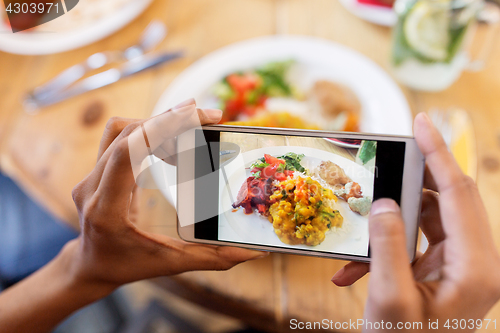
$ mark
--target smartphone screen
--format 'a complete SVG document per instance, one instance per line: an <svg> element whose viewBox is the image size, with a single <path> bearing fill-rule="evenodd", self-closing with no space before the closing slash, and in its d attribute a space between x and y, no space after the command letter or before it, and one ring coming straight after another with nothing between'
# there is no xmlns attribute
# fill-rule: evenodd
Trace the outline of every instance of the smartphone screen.
<svg viewBox="0 0 500 333"><path fill-rule="evenodd" d="M235 245L240 244L262 245L277 248L288 248L308 252L326 252L334 254L346 254L363 258L370 258L368 226L368 216L372 201L382 197L394 199L399 204L401 200L406 142L399 141L377 140L355 140L348 138L327 138L292 135L248 133L208 130L195 130L195 215L194 238L200 240L217 241Z"/></svg>

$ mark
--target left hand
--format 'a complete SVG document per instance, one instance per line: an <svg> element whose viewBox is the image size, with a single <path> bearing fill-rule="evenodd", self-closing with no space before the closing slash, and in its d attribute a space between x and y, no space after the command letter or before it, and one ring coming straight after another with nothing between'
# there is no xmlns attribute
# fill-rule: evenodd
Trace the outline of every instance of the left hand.
<svg viewBox="0 0 500 333"><path fill-rule="evenodd" d="M161 235L148 233L138 229L131 221L129 214L135 182L129 147L144 145L144 137L141 130L146 130L150 148L156 154L163 153L174 147L175 137L187 129L202 125L219 122L222 112L219 110L204 110L196 108L194 100L189 100L160 115L147 120L113 118L108 123L102 138L97 164L92 172L75 187L72 194L79 213L81 234L77 239L67 244L63 251L69 271L76 282L94 286L101 292L100 298L123 284L143 279L174 274L192 270L226 270L241 262L266 256L266 253L239 248L223 246L214 246L191 243Z"/></svg>

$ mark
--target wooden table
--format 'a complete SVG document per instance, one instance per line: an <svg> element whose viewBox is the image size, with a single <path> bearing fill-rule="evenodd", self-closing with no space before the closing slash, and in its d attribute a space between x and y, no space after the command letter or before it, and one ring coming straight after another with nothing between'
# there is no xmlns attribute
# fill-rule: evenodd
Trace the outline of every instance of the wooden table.
<svg viewBox="0 0 500 333"><path fill-rule="evenodd" d="M176 1L158 0L134 22L109 38L77 50L49 56L22 56L0 53L0 168L14 179L36 200L56 216L73 226L77 226L78 219L71 197L71 190L93 167L101 134L108 118L112 116L143 118L149 115L162 92L179 73L197 59L218 48L243 39L277 33L304 34L330 39L359 51L387 70L390 48L390 29L363 22L349 13L335 0L190 0ZM227 272L191 272L173 278L157 279L158 283L186 298L245 320L262 329L287 331L289 317L307 320L321 320L325 318L336 321L355 320L362 317L367 291L367 277L350 288L336 288L329 279L345 262L289 255L273 255L263 260L242 264ZM24 113L19 100L26 91L46 81L67 67L83 60L94 52L123 48L135 42L146 25L154 18L162 19L169 26L169 35L159 48L164 50L183 49L187 51L187 57L150 72L143 73L109 86L47 108L35 116ZM460 106L469 111L477 131L479 164L478 171L478 185L488 210L496 242L500 245L500 123L500 61L500 42L498 38L492 48L493 53L484 71L477 73L465 73L452 87L441 93L424 93L402 88L415 114L436 107ZM175 213L158 191L142 190L139 224L150 231L176 235L172 217ZM500 319L500 304L487 317ZM484 36L484 28L479 28L479 34Z"/></svg>

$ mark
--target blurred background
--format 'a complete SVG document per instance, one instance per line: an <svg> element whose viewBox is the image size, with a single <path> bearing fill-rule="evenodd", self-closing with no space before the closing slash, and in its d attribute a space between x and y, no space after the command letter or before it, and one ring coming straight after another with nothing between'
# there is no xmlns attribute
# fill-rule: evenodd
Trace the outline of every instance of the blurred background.
<svg viewBox="0 0 500 333"><path fill-rule="evenodd" d="M7 0L0 14L0 290L10 287L51 260L65 243L78 235L78 216L71 197L71 189L91 171L95 163L100 139L109 117L145 118L159 113L188 98L196 98L198 106L222 108L223 123L411 135L413 117L419 112L428 112L464 171L476 179L490 217L495 240L500 246L500 86L500 18L498 2L473 0L298 0L81 0L71 9L66 1L67 14L48 20L44 15L13 12ZM290 318L306 321L332 320L342 322L362 318L367 292L367 278L348 288L336 288L329 280L345 262L309 257L274 254L260 261L244 263L227 272L194 272L126 285L106 299L81 310L57 328L58 332L288 332ZM135 222L144 230L177 237L171 192L140 188ZM345 148L359 149L360 142L330 142ZM500 305L496 305L487 318L500 319ZM423 238L419 246L424 250L427 242Z"/></svg>

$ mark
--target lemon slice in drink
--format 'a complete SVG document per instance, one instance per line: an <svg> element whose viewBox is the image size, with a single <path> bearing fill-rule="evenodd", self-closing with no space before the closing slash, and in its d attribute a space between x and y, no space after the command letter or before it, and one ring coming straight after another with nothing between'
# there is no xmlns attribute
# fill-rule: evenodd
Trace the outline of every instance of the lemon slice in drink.
<svg viewBox="0 0 500 333"><path fill-rule="evenodd" d="M404 24L404 33L409 46L426 58L437 61L441 61L446 59L448 55L448 46L450 41L449 28L450 21L448 13L450 0L425 0L423 1L418 1L408 14Z"/></svg>

